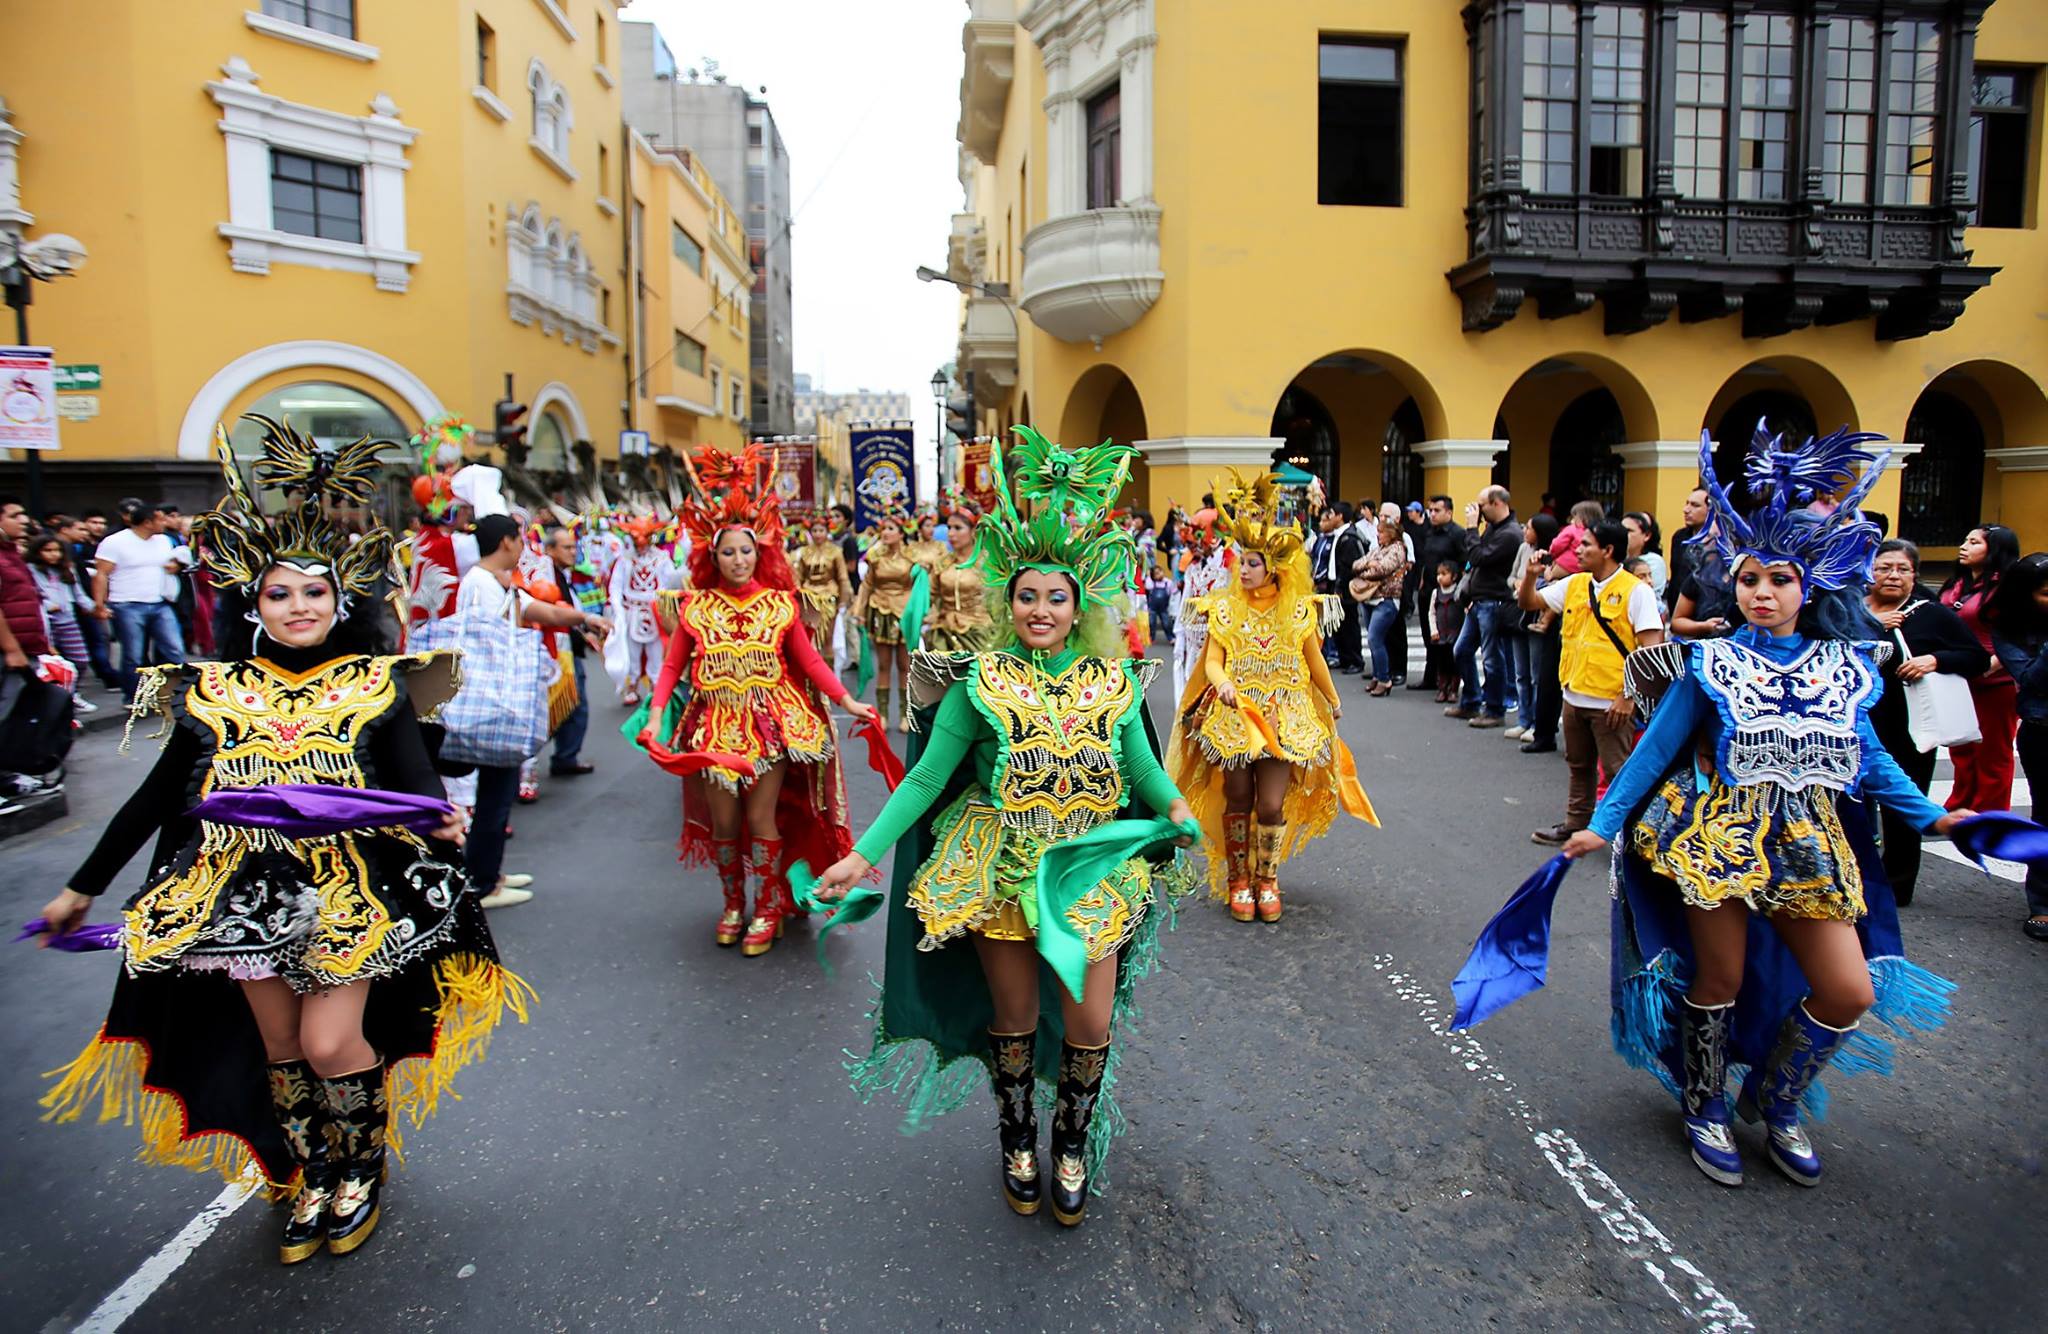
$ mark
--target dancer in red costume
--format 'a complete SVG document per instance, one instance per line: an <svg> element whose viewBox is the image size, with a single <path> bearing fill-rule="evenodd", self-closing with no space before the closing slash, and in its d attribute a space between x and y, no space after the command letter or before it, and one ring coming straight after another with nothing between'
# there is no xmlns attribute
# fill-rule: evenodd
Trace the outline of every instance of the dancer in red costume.
<svg viewBox="0 0 2048 1334"><path fill-rule="evenodd" d="M721 947L739 943L747 956L764 955L782 933L785 918L796 913L785 873L792 860L830 866L850 850L845 790L826 700L866 723L876 720L875 709L856 700L817 653L799 615L799 595L783 549L784 525L767 476L767 457L750 445L737 457L705 445L693 456L695 474L712 503L686 502L681 517L690 538L690 586L678 599L676 625L649 705L628 724L628 732L659 766L684 777L683 861L715 866L725 901L715 938ZM746 914L745 871L750 863L757 880L753 912ZM676 688L687 672L688 683L685 703Z"/></svg>

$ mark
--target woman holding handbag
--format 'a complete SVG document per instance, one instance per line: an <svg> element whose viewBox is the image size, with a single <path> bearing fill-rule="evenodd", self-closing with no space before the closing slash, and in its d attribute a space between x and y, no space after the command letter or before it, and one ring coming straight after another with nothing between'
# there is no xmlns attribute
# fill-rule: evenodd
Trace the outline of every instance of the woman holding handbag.
<svg viewBox="0 0 2048 1334"><path fill-rule="evenodd" d="M1390 520L1384 513L1377 518L1377 546L1355 564L1349 587L1351 598L1363 608L1373 676L1366 689L1369 695L1381 698L1393 690L1389 636L1399 631L1401 587L1410 561L1397 516Z"/></svg>
<svg viewBox="0 0 2048 1334"><path fill-rule="evenodd" d="M2010 806L2017 722L2015 688L2010 675L1993 652L1989 670L1970 682L1978 719L1981 741L1950 747L1956 777L1947 804L1950 809L2005 810ZM1959 615L1988 653L1991 649L1990 631L1982 612L1995 595L1999 580L2021 556L2017 536L2009 527L1986 525L1971 529L1958 550L1958 569L1942 587L1938 599Z"/></svg>
<svg viewBox="0 0 2048 1334"><path fill-rule="evenodd" d="M1939 740L1923 748L1911 733L1907 694L1936 675L1971 681L1987 670L1991 656L1953 609L1927 596L1918 584L1919 552L1913 542L1891 538L1878 547L1864 604L1900 655L1895 669L1885 676L1882 696L1870 714L1875 733L1904 772L1924 794L1930 785L1939 755ZM1890 809L1882 810L1883 866L1900 907L1912 902L1921 865L1922 841L1919 829Z"/></svg>
<svg viewBox="0 0 2048 1334"><path fill-rule="evenodd" d="M2008 570L1986 612L1997 657L2014 679L2019 717L2018 756L2032 790L2048 792L2048 553L2032 553ZM2048 867L2030 866L2024 883L2029 915L2022 925L2023 934L2036 941L2048 941Z"/></svg>

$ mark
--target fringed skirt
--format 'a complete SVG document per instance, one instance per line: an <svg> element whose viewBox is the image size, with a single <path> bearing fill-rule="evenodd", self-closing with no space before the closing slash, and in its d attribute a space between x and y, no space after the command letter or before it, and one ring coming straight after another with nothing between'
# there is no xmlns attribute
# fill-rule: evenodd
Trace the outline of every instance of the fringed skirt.
<svg viewBox="0 0 2048 1334"><path fill-rule="evenodd" d="M862 627L872 645L877 648L899 646L905 643L901 611L891 612L870 608L863 617Z"/></svg>
<svg viewBox="0 0 2048 1334"><path fill-rule="evenodd" d="M1839 815L1836 794L1826 790L1787 791L1772 785L1727 786L1714 777L1702 789L1683 774L1664 783L1647 803L1629 838L1633 851L1677 887L1686 904L1707 910L1737 900L1756 912L1803 919L1853 921L1866 913L1863 877Z"/></svg>
<svg viewBox="0 0 2048 1334"><path fill-rule="evenodd" d="M814 766L834 753L832 725L801 684L786 675L771 686L742 690L703 691L691 696L672 737L656 737L671 750L688 754L716 754L746 761L753 773L743 777L724 767L704 769L704 778L736 793L778 761Z"/></svg>
<svg viewBox="0 0 2048 1334"><path fill-rule="evenodd" d="M972 789L953 802L933 824L936 846L909 883L908 898L925 930L917 948L929 951L966 932L1001 941L1035 941L1038 923L1037 867L1047 842L1033 831L1007 826L985 795ZM1144 861L1135 859L1122 863L1113 874L1067 909L1067 921L1085 946L1090 963L1112 956L1131 939L1153 899L1150 869Z"/></svg>

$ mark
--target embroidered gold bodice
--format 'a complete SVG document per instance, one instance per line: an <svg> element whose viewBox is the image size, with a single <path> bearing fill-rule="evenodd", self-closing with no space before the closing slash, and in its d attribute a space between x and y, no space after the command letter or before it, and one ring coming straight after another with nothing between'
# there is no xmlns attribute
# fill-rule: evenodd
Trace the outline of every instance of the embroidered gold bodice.
<svg viewBox="0 0 2048 1334"><path fill-rule="evenodd" d="M202 796L219 788L240 789L265 784L323 784L352 787L366 786L357 751L368 726L391 710L397 698L405 658L358 656L341 658L296 675L263 659L200 663L182 669L193 677L184 699L187 716L211 732L216 746L200 788Z"/></svg>
<svg viewBox="0 0 2048 1334"><path fill-rule="evenodd" d="M991 623L986 602L986 590L979 567L967 567L949 549L937 566L931 597L931 623L946 630L962 631L984 627Z"/></svg>
<svg viewBox="0 0 2048 1334"><path fill-rule="evenodd" d="M1241 690L1268 693L1283 691L1306 691L1310 688L1303 648L1314 638L1317 625L1316 601L1300 596L1262 609L1243 596L1225 592L1204 599L1208 635L1220 639L1228 656L1228 669L1233 683Z"/></svg>
<svg viewBox="0 0 2048 1334"><path fill-rule="evenodd" d="M795 618L795 601L787 594L764 587L738 598L723 589L697 590L683 598L680 615L699 645L691 663L692 688L700 692L739 692L773 686L786 674L781 655L784 637Z"/></svg>
<svg viewBox="0 0 2048 1334"><path fill-rule="evenodd" d="M802 548L798 554L796 572L799 588L814 608L833 606L846 590L848 583L841 550L835 543L811 543Z"/></svg>
<svg viewBox="0 0 2048 1334"><path fill-rule="evenodd" d="M1031 828L1051 840L1079 834L1114 816L1122 803L1124 782L1120 758L1119 725L1136 702L1135 684L1120 662L1081 655L1057 677L1007 653L979 654L972 683L976 704L996 733L1002 757L991 779L991 797L1006 824Z"/></svg>
<svg viewBox="0 0 2048 1334"><path fill-rule="evenodd" d="M946 542L936 539L920 539L906 543L906 547L913 562L924 566L929 570L935 570L940 562L949 552L950 548Z"/></svg>
<svg viewBox="0 0 2048 1334"><path fill-rule="evenodd" d="M893 554L885 552L878 544L867 552L868 572L862 586L866 610L893 616L900 615L906 606L914 583L916 564L906 548L900 548Z"/></svg>

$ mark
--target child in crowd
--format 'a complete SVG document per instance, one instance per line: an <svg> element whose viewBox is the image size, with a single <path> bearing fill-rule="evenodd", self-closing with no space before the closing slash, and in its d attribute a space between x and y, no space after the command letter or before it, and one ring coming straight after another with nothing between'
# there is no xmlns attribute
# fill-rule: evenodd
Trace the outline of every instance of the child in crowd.
<svg viewBox="0 0 2048 1334"><path fill-rule="evenodd" d="M1453 650L1462 625L1463 609L1456 599L1455 592L1461 571L1454 562L1444 561L1437 564L1436 585L1428 597L1426 630L1428 639L1427 649L1438 685L1436 699L1440 704L1457 701L1459 685L1458 666Z"/></svg>

